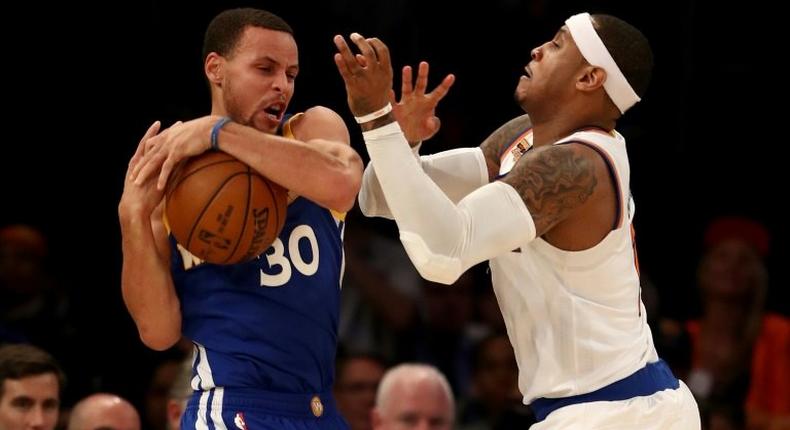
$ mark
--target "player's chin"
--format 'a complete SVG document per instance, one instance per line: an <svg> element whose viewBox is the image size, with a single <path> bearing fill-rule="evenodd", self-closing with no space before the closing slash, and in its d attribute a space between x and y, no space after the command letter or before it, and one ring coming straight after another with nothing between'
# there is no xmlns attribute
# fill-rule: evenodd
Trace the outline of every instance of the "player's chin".
<svg viewBox="0 0 790 430"><path fill-rule="evenodd" d="M515 101L520 105L523 106L524 103L526 99L526 92L525 88L522 87L521 82L518 87L516 89L513 96Z"/></svg>

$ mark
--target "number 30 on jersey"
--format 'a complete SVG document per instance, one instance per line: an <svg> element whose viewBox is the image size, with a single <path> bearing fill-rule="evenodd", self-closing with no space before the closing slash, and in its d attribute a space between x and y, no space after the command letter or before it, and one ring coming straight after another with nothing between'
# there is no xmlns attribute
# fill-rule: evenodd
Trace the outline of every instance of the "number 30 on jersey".
<svg viewBox="0 0 790 430"><path fill-rule="evenodd" d="M285 285L291 278L294 269L306 276L314 275L317 271L319 266L319 248L314 230L308 224L295 227L288 238L288 253L290 260L285 255L285 245L279 237L273 242L270 249L258 258L265 258L275 275L266 274L261 268L260 275L260 285L267 287L279 287ZM309 244L312 256L310 261L306 261L301 253L299 246L301 240L306 240Z"/></svg>

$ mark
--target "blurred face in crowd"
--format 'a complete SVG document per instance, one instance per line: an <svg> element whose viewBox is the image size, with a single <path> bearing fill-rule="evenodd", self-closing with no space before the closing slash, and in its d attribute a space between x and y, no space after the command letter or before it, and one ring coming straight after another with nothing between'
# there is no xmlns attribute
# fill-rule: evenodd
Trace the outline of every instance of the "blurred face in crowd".
<svg viewBox="0 0 790 430"><path fill-rule="evenodd" d="M58 419L59 407L59 385L57 377L53 372L16 379L5 379L0 387L0 430L53 430Z"/></svg>
<svg viewBox="0 0 790 430"><path fill-rule="evenodd" d="M705 294L722 299L726 298L734 300L740 300L749 297L762 290L767 279L766 269L761 257L754 248L744 241L736 238L732 238L721 241L707 251L701 263L698 274L700 286Z"/></svg>
<svg viewBox="0 0 790 430"><path fill-rule="evenodd" d="M376 391L384 373L384 367L376 361L366 358L352 358L342 368L335 385L335 396L338 408L349 424L352 430L368 430L372 429L371 412L375 404Z"/></svg>
<svg viewBox="0 0 790 430"><path fill-rule="evenodd" d="M479 367L476 372L474 378L476 390L481 400L487 403L504 406L514 401L519 402L521 397L518 388L518 368L513 350L508 338L503 335L487 341L481 353Z"/></svg>
<svg viewBox="0 0 790 430"><path fill-rule="evenodd" d="M453 425L453 414L451 402L442 386L436 381L426 378L422 378L416 381L407 381L401 380L394 383L385 403L374 410L373 421L375 430L409 430L413 429L428 430L450 430Z"/></svg>

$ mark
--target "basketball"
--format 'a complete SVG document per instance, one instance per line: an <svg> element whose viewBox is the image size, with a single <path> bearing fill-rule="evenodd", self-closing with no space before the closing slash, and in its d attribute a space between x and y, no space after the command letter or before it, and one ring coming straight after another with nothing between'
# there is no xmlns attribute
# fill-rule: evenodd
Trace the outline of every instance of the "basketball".
<svg viewBox="0 0 790 430"><path fill-rule="evenodd" d="M207 152L185 161L170 177L166 191L165 211L169 228L178 243L198 258L213 264L234 264L252 260L266 250L277 237L285 223L287 204L287 190L262 176L242 162L224 152Z"/></svg>

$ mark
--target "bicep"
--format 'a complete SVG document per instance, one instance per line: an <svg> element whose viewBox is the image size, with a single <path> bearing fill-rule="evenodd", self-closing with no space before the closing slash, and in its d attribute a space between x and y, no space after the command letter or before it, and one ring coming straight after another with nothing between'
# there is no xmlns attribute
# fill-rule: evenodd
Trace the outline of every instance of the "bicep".
<svg viewBox="0 0 790 430"><path fill-rule="evenodd" d="M582 145L564 144L535 149L520 159L514 168L503 180L517 190L534 220L537 236L541 236L557 224L565 219L575 210L590 200L600 183L596 173L596 163L601 163L600 158L593 150Z"/></svg>
<svg viewBox="0 0 790 430"><path fill-rule="evenodd" d="M492 181L498 176L500 167L500 158L502 153L509 144L517 137L518 133L522 132L531 126L531 121L528 115L524 114L509 121L500 127L485 139L480 146L485 158L489 175L489 180Z"/></svg>

